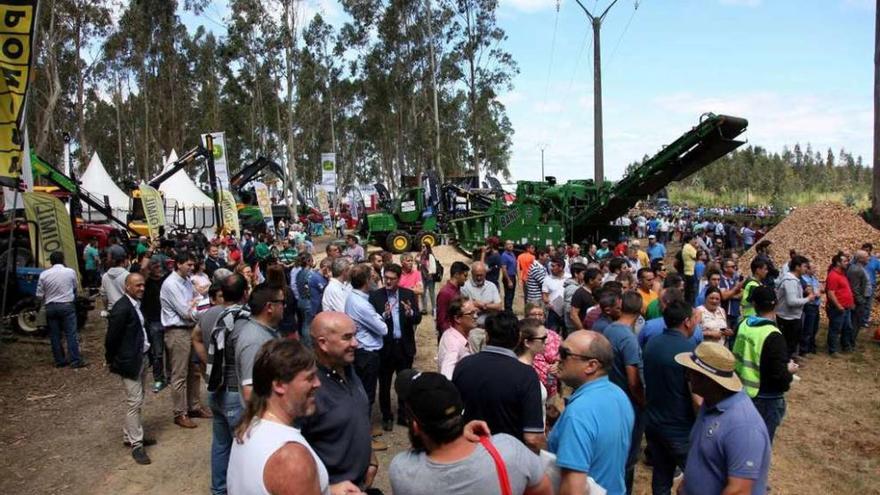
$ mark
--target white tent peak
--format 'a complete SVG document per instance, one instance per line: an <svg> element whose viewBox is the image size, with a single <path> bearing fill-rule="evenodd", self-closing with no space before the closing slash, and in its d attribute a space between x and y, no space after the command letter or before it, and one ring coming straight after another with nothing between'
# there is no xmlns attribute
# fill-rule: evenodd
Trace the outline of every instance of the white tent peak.
<svg viewBox="0 0 880 495"><path fill-rule="evenodd" d="M83 188L91 194L99 197L108 196L109 201L111 208L128 210L129 206L129 196L115 183L106 170L96 152L94 152L86 169L80 178Z"/></svg>
<svg viewBox="0 0 880 495"><path fill-rule="evenodd" d="M187 174L185 169L181 169L161 184L159 188L165 195L165 199L173 199L179 204L185 206L213 206L213 200L202 192L195 184ZM167 170L178 158L176 152L173 148L162 170Z"/></svg>

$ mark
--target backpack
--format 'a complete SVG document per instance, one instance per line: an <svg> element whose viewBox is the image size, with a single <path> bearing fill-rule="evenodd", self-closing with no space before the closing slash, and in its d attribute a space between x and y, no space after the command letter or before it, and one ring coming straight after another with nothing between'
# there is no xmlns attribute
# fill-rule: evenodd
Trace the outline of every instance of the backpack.
<svg viewBox="0 0 880 495"><path fill-rule="evenodd" d="M439 282L442 280L444 272L444 267L436 257L434 257L435 263L435 273L433 277L434 282Z"/></svg>
<svg viewBox="0 0 880 495"><path fill-rule="evenodd" d="M206 367L206 373L209 377L207 386L208 392L215 392L223 389L224 384L226 360L226 353L229 347L235 345L229 337L237 320L249 319L251 315L248 306L235 305L226 309L220 314L214 327L211 332L208 350L208 363Z"/></svg>
<svg viewBox="0 0 880 495"><path fill-rule="evenodd" d="M563 315L566 328L570 330L574 328L574 325L571 319L572 300L574 295L581 286L575 282L570 283L566 283L564 287L564 292ZM572 280L570 279L565 282L569 282Z"/></svg>

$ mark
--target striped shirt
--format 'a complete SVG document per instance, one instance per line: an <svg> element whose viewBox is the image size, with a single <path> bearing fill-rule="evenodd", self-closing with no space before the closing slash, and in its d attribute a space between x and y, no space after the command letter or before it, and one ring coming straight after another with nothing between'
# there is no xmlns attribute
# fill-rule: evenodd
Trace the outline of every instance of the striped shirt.
<svg viewBox="0 0 880 495"><path fill-rule="evenodd" d="M534 260L529 268L526 281L526 302L542 302L542 288L544 280L547 275L547 270L537 259Z"/></svg>

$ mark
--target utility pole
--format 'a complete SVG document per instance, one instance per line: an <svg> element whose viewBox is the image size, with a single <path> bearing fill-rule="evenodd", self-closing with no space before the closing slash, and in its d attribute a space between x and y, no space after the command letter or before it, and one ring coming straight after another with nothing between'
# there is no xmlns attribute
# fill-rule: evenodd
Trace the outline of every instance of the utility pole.
<svg viewBox="0 0 880 495"><path fill-rule="evenodd" d="M541 179L542 183L545 179L544 157L544 153L546 148L547 148L547 144L545 143L539 143L539 148L541 152Z"/></svg>
<svg viewBox="0 0 880 495"><path fill-rule="evenodd" d="M618 0L613 0L609 6L598 16L594 16L583 4L580 0L575 0L582 9L590 20L592 24L594 40L593 39L594 51L594 180L597 185L601 185L604 180L604 157L602 117L601 61L600 34L601 24L610 9L616 4Z"/></svg>

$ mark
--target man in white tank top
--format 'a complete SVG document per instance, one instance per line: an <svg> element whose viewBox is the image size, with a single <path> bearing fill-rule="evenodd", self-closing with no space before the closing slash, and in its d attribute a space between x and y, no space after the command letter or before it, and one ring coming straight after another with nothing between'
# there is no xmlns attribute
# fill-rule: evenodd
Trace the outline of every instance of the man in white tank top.
<svg viewBox="0 0 880 495"><path fill-rule="evenodd" d="M315 394L320 385L314 355L297 341L282 339L265 343L256 358L253 371L253 388L246 409L236 433L236 440L232 448L227 477L227 490L230 495L283 495L292 494L325 495L341 493L360 494L360 490L348 481L330 486L326 468L297 429L291 426L298 417L307 416L315 412Z"/></svg>

